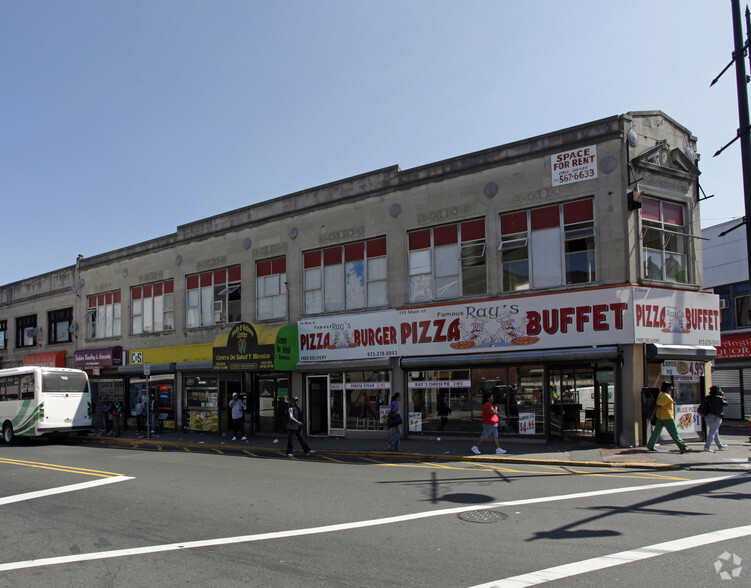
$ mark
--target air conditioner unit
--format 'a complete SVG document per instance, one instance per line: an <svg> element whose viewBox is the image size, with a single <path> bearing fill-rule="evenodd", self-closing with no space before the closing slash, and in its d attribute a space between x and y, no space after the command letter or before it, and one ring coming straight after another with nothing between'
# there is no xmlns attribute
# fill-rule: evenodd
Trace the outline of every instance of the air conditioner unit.
<svg viewBox="0 0 751 588"><path fill-rule="evenodd" d="M720 299L719 302L719 308L722 310L728 309L728 300L726 299Z"/></svg>
<svg viewBox="0 0 751 588"><path fill-rule="evenodd" d="M214 313L213 311L214 319L214 323L223 323L224 321L222 312L223 308L223 301L219 300L214 302Z"/></svg>

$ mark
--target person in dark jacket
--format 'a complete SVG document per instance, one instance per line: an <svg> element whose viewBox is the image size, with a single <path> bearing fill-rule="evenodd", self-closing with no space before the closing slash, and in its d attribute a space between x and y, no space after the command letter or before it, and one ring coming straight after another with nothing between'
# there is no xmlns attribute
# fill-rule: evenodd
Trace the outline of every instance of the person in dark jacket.
<svg viewBox="0 0 751 588"><path fill-rule="evenodd" d="M713 439L719 451L724 450L726 446L720 441L719 430L724 414L724 407L728 404L720 387L711 385L709 394L705 400L709 411L704 417L705 422L709 430L704 447L704 451L711 451L711 446Z"/></svg>
<svg viewBox="0 0 751 588"><path fill-rule="evenodd" d="M304 424L304 420L302 411L298 405L299 398L296 396L292 398L292 403L288 410L288 422L287 426L288 432L287 457L293 457L293 437L297 438L303 450L307 456L315 455L315 450L311 450L303 435L302 431Z"/></svg>

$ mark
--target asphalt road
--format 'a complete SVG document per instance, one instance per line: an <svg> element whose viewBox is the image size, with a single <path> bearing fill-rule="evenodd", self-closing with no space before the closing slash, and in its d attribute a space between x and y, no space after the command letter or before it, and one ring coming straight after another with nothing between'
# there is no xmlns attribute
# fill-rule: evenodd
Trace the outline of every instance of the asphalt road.
<svg viewBox="0 0 751 588"><path fill-rule="evenodd" d="M554 578L553 586L742 586L751 584L751 515L745 501L751 497L751 475L713 472L599 469L560 465L364 460L347 464L323 457L287 459L117 449L32 442L0 447L0 506L3 515L0 530L0 586L315 586L422 586L531 585L543 578Z"/></svg>

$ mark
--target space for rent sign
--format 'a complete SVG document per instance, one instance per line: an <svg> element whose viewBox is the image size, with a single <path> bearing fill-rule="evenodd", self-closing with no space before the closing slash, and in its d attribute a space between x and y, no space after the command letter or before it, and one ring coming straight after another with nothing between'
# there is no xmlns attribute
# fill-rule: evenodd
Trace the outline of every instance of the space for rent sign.
<svg viewBox="0 0 751 588"><path fill-rule="evenodd" d="M552 183L553 186L562 185L597 178L597 156L596 145L584 147L551 155Z"/></svg>

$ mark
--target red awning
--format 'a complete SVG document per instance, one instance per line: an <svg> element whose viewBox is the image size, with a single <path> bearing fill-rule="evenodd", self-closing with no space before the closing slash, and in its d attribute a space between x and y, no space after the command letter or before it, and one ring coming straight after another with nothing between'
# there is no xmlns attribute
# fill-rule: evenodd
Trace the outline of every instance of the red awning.
<svg viewBox="0 0 751 588"><path fill-rule="evenodd" d="M64 351L41 353L35 353L26 355L23 359L23 366L30 365L46 367L66 367L66 351Z"/></svg>

